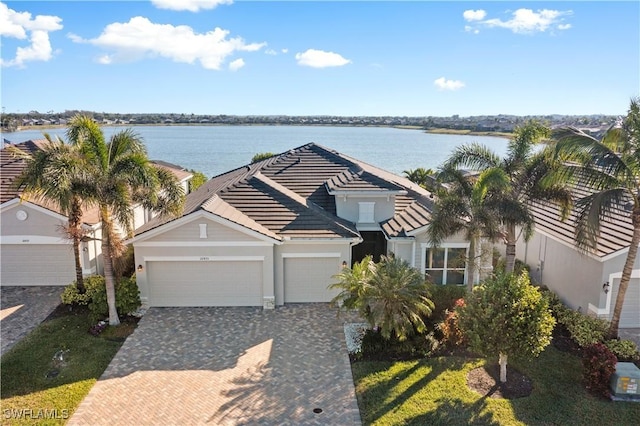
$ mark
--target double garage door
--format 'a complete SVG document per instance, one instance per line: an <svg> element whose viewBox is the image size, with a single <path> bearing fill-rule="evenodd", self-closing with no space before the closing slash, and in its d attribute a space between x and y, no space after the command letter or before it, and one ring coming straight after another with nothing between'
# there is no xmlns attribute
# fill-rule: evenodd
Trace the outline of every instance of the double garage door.
<svg viewBox="0 0 640 426"><path fill-rule="evenodd" d="M1 268L0 281L2 285L15 286L65 286L75 280L75 265L72 246L67 244L1 244L0 249Z"/></svg>
<svg viewBox="0 0 640 426"><path fill-rule="evenodd" d="M263 306L263 261L225 261L155 261L147 262L147 277L149 288L149 305L158 307L183 306ZM317 258L293 258L284 258L284 303L328 302L338 292L327 288L334 280L332 276L339 272L339 257Z"/></svg>
<svg viewBox="0 0 640 426"><path fill-rule="evenodd" d="M170 261L148 262L149 302L150 306L164 307L179 306L262 306L263 261Z"/></svg>

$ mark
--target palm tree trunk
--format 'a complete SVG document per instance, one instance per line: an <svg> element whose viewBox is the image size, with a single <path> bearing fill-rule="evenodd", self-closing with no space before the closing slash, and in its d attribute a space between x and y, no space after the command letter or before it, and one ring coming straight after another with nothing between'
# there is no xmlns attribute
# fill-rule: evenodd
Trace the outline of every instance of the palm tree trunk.
<svg viewBox="0 0 640 426"><path fill-rule="evenodd" d="M616 339L618 336L620 317L624 302L625 296L630 280L633 267L637 256L638 246L640 243L640 207L635 207L632 216L632 221L634 230L627 257L623 269L610 326L607 335L608 339Z"/></svg>
<svg viewBox="0 0 640 426"><path fill-rule="evenodd" d="M109 325L119 325L120 323L116 307L115 288L115 282L113 264L110 241L113 230L113 226L108 209L103 206L100 208L102 219L102 246L103 262L109 318Z"/></svg>
<svg viewBox="0 0 640 426"><path fill-rule="evenodd" d="M84 294L86 290L83 279L83 274L80 256L80 245L82 236L81 221L81 217L82 213L80 204L78 200L74 200L71 209L69 217L69 231L72 237L76 277L76 287L79 294Z"/></svg>
<svg viewBox="0 0 640 426"><path fill-rule="evenodd" d="M476 250L478 239L476 236L471 236L470 241L468 260L468 264L467 271L468 269L467 284L469 292L473 291L475 281L476 261Z"/></svg>
<svg viewBox="0 0 640 426"><path fill-rule="evenodd" d="M515 267L516 247L516 236L515 225L509 223L506 228L507 228L506 243L506 254L505 261L506 259L505 272L508 274L513 272Z"/></svg>

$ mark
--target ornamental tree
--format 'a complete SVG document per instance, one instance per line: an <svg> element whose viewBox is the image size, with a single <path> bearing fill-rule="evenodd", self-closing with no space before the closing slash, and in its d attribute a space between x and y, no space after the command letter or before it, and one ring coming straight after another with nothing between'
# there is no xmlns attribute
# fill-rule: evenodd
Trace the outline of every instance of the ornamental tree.
<svg viewBox="0 0 640 426"><path fill-rule="evenodd" d="M521 275L503 274L493 277L474 289L466 301L466 306L459 309L459 323L472 350L486 357L498 355L500 368L500 382L507 382L507 357L526 358L538 356L551 341L551 336L555 323L548 306L548 302L541 294L538 288L532 286L527 272L523 271Z"/></svg>

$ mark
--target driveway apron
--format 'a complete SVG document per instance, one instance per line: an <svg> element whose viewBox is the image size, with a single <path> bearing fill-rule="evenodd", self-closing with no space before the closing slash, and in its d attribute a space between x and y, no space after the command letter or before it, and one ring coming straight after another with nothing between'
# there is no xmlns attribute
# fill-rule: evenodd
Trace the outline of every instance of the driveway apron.
<svg viewBox="0 0 640 426"><path fill-rule="evenodd" d="M69 425L168 425L352 425L361 424L344 336L342 319L326 304L286 305L271 311L254 308L151 308L141 320L135 332L128 338L107 369L71 418Z"/></svg>
<svg viewBox="0 0 640 426"><path fill-rule="evenodd" d="M65 288L57 286L11 286L0 288L1 307L0 316L0 329L1 355L6 352L38 325L61 303L60 296Z"/></svg>

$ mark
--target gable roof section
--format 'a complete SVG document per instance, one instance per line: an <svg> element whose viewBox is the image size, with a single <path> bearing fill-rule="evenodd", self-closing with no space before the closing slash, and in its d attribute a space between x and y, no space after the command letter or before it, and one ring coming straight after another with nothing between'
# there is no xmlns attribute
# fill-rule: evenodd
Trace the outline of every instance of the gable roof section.
<svg viewBox="0 0 640 426"><path fill-rule="evenodd" d="M157 167L165 169L173 173L177 177L179 182L183 182L192 178L193 174L182 167L165 161L157 160L151 160L149 161Z"/></svg>
<svg viewBox="0 0 640 426"><path fill-rule="evenodd" d="M622 205L614 215L601 222L600 233L594 255L601 259L619 252L628 248L631 242L633 231L633 227L630 216L630 212L624 210ZM535 218L535 229L571 247L576 247L574 238L577 219L577 214L573 208L569 216L564 222L560 218L560 210L557 204L551 203L538 203L530 203L530 208ZM574 200L584 197L592 193L587 187L574 187Z"/></svg>
<svg viewBox="0 0 640 426"><path fill-rule="evenodd" d="M310 143L270 158L238 168L212 178L198 189L187 196L183 217L204 209L235 223L270 236L275 235L283 239L312 239L359 238L359 234L354 224L336 216L335 198L330 194L328 188L346 188L350 190L389 193L396 196L396 215L383 227L388 236L406 236L407 232L426 226L432 204L428 192L406 179L348 157L314 143ZM171 221L166 219L156 218L137 230L137 236Z"/></svg>
<svg viewBox="0 0 640 426"><path fill-rule="evenodd" d="M15 188L14 183L16 179L22 172L25 168L25 162L23 159L16 157L7 148L0 150L0 169L1 173L0 180L0 204L19 197L22 192L20 188ZM31 140L13 145L17 148L27 153L32 154L41 149L42 146L48 142L46 139L40 139L36 140Z"/></svg>

